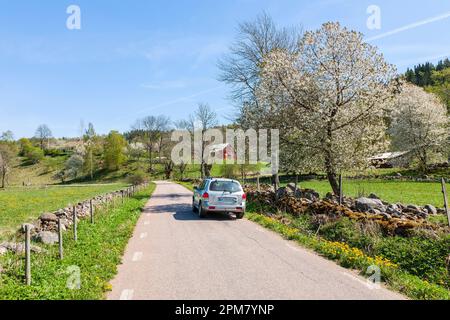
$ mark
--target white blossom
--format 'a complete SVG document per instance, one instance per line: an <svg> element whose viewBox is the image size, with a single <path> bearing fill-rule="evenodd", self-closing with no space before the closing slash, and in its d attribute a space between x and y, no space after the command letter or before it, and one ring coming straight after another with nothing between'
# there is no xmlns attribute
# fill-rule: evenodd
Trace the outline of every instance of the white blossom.
<svg viewBox="0 0 450 320"><path fill-rule="evenodd" d="M362 34L342 28L339 23L326 23L318 31L306 32L300 43L296 54L279 49L273 50L266 57L261 67L261 81L258 87L259 106L249 106L246 113L247 120L261 126L280 129L282 152L288 152L294 148L297 154L302 154L300 165L304 166L300 171L318 168L326 172L335 193L337 189L336 175L342 170L355 169L366 165L369 156L387 148L385 116L385 112L390 106L394 92L396 69L386 62L376 48L364 42ZM282 159L293 158L280 155Z"/></svg>
<svg viewBox="0 0 450 320"><path fill-rule="evenodd" d="M411 84L404 84L402 90L395 102L395 106L392 116L392 121L389 132L392 136L393 145L396 149L404 151L410 151L418 159L421 169L426 170L426 168L431 156L444 150L445 145L449 137L448 125L449 121L447 114L445 105L434 95L426 92L421 88Z"/></svg>

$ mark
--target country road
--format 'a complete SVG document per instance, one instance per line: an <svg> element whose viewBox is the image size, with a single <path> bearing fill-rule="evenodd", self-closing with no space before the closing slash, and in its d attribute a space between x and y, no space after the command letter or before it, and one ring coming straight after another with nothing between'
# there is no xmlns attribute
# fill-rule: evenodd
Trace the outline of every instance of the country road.
<svg viewBox="0 0 450 320"><path fill-rule="evenodd" d="M215 215L206 219L200 219L191 210L192 193L180 185L168 182L157 182L157 187L138 223L133 236L128 245L116 278L112 281L113 289L107 297L112 300L195 299L268 299L405 299L401 295L385 289L371 289L366 285L365 280L354 273L339 266L292 242L283 239L278 235L247 220L234 220L224 215Z"/></svg>

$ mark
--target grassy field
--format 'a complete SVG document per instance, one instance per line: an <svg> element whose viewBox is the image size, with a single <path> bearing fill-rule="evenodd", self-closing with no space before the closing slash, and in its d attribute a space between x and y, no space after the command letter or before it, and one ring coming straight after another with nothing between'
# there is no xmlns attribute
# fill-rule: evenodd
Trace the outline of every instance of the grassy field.
<svg viewBox="0 0 450 320"><path fill-rule="evenodd" d="M120 189L125 184L108 184L106 185L64 186L53 186L45 188L10 188L0 192L0 239L7 237L10 233L15 232L22 223L29 222L35 219L41 214L45 212L53 211L66 206L69 204L79 202L90 198L97 195Z"/></svg>
<svg viewBox="0 0 450 320"><path fill-rule="evenodd" d="M153 183L148 188L143 190L121 205L108 211L103 209L96 212L94 225L90 224L89 219L81 220L78 226L78 242L74 241L71 232L64 232L64 260L58 260L58 246L46 246L47 253L41 254L32 254L31 270L32 274L32 284L28 287L24 285L24 261L23 256L10 253L0 258L0 265L5 271L0 278L0 300L92 300L103 299L107 291L111 290L110 281L117 272L117 266L121 261L126 245L133 232L136 223L142 212L143 207L155 188ZM77 284L71 281L79 269L80 281L80 287L71 289L67 284Z"/></svg>
<svg viewBox="0 0 450 320"><path fill-rule="evenodd" d="M411 204L422 205L431 204L440 208L444 208L444 202L440 183L422 182L398 181L368 180L344 180L343 188L344 194L352 197L367 196L373 193L385 201L392 202L400 202L406 204ZM323 198L328 192L332 191L328 181L316 181L314 180L301 182L301 187L315 189ZM447 190L450 190L450 184L447 184Z"/></svg>
<svg viewBox="0 0 450 320"><path fill-rule="evenodd" d="M399 203L421 205L431 204L440 208L444 208L444 202L440 183L426 182L396 181L374 180L344 180L343 190L345 195L353 197L367 196L374 193L385 201L393 203ZM313 189L319 193L322 198L329 192L331 192L331 188L327 180L310 180L300 182L301 188L306 188ZM177 182L179 183L192 190L192 183L188 182ZM447 190L450 190L450 184L447 184ZM283 186L288 183L282 183Z"/></svg>

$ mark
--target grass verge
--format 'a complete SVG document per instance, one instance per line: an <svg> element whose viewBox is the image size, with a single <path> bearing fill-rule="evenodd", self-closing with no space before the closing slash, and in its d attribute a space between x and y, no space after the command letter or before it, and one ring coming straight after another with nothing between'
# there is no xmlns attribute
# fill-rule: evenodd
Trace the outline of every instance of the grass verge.
<svg viewBox="0 0 450 320"><path fill-rule="evenodd" d="M189 190L192 191L194 191L194 187L192 183L192 182L176 181L174 182L176 183L183 186Z"/></svg>
<svg viewBox="0 0 450 320"><path fill-rule="evenodd" d="M402 270L394 263L382 257L371 257L367 255L360 249L351 247L347 243L329 241L321 238L313 234L307 234L303 233L297 228L288 226L277 220L254 212L248 212L246 218L266 228L274 231L280 234L286 239L295 241L301 245L315 251L323 256L335 261L344 267L358 270L364 276L368 267L372 265L378 266L381 271L382 280L391 288L413 299L424 300L450 300L450 292L444 288L438 285L430 283L406 272Z"/></svg>
<svg viewBox="0 0 450 320"><path fill-rule="evenodd" d="M94 300L103 299L106 292L111 289L109 282L115 275L129 239L132 234L143 207L155 188L154 183L130 199L126 200L124 204L114 208L100 210L96 213L94 226L90 224L89 219L80 221L78 228L78 242L73 241L72 232L64 232L64 259L59 261L57 245L44 247L48 252L41 254L32 254L32 285L28 287L24 285L24 256L9 253L0 258L0 262L4 272L0 274L0 300ZM76 284L77 272L80 276L81 284L79 289L69 289L68 284Z"/></svg>
<svg viewBox="0 0 450 320"><path fill-rule="evenodd" d="M10 188L0 192L0 239L4 239L13 233L15 233L22 223L30 222L39 217L39 215L45 212L51 212L64 207L71 203L76 203L93 197L102 194L118 190L126 184L108 184L106 185L61 186L53 186L45 188Z"/></svg>

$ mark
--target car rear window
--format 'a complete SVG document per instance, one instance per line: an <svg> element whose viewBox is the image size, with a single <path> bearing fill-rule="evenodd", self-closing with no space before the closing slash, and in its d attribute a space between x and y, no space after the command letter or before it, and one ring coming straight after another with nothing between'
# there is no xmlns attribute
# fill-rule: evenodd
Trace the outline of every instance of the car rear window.
<svg viewBox="0 0 450 320"><path fill-rule="evenodd" d="M237 192L241 191L241 188L239 183L232 181L213 181L212 183L211 181L210 190L213 191L218 191L233 192Z"/></svg>

